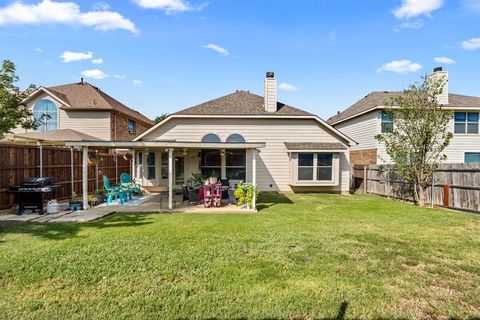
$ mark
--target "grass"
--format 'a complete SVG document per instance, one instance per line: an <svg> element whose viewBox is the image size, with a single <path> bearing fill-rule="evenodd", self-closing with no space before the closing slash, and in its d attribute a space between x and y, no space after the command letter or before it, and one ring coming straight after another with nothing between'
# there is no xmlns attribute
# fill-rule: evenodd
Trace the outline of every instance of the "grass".
<svg viewBox="0 0 480 320"><path fill-rule="evenodd" d="M480 314L480 216L438 209L420 208L407 204L374 196L304 195L270 195L263 196L259 214L116 214L96 222L83 224L0 224L0 318L11 319L97 318L220 319L272 319L431 318L474 318Z"/></svg>

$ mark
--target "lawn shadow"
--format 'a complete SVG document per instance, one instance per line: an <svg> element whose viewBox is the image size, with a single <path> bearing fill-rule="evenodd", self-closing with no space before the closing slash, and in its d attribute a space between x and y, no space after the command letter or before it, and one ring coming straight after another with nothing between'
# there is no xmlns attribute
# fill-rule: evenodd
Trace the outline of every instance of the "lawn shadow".
<svg viewBox="0 0 480 320"><path fill-rule="evenodd" d="M262 192L260 196L260 203L257 204L257 210L259 211L270 208L271 207L278 204L293 204L294 202L284 194L276 192Z"/></svg>
<svg viewBox="0 0 480 320"><path fill-rule="evenodd" d="M120 228L123 227L138 227L153 223L150 218L152 214L129 214L117 213L98 220L90 222L77 222L73 223L69 222L61 223L48 223L44 222L40 223L30 222L26 223L10 222L4 222L0 223L0 234L3 237L8 234L29 234L33 236L53 240L62 240L74 237L84 237L79 235L80 231L85 231L91 229ZM6 243L6 241L2 241L1 243Z"/></svg>

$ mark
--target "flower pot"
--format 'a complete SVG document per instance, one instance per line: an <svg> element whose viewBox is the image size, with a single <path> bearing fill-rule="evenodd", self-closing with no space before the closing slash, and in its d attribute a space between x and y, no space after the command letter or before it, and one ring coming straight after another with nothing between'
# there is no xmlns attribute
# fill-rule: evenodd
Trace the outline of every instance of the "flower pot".
<svg viewBox="0 0 480 320"><path fill-rule="evenodd" d="M212 184L217 184L218 178L216 177L210 177L209 179L209 183Z"/></svg>
<svg viewBox="0 0 480 320"><path fill-rule="evenodd" d="M69 204L69 210L71 211L75 211L82 210L83 208L83 203L79 201L70 201Z"/></svg>

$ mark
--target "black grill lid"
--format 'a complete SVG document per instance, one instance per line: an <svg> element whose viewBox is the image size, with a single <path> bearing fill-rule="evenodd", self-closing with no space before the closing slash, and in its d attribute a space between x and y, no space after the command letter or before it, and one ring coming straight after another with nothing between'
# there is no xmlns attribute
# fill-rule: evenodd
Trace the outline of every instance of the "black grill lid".
<svg viewBox="0 0 480 320"><path fill-rule="evenodd" d="M31 177L25 179L22 184L22 187L41 187L50 186L54 184L53 178L51 177Z"/></svg>

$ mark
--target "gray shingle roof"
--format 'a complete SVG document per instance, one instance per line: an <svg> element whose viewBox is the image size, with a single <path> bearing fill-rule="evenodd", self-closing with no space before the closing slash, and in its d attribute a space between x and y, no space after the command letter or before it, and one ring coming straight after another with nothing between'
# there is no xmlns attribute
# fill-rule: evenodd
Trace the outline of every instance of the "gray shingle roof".
<svg viewBox="0 0 480 320"><path fill-rule="evenodd" d="M339 114L333 116L326 121L331 124L338 122L369 110L380 106L384 106L386 102L393 97L398 95L403 92L399 92L375 91L377 92L372 92ZM449 93L449 104L445 107L461 107L480 108L480 97L476 97Z"/></svg>
<svg viewBox="0 0 480 320"><path fill-rule="evenodd" d="M46 141L53 141L57 142L66 141L103 141L103 140L81 132L76 131L72 129L59 129L61 130L56 130L37 132L31 132L25 133L15 134L15 137L35 140Z"/></svg>
<svg viewBox="0 0 480 320"><path fill-rule="evenodd" d="M312 116L313 114L307 112L281 103L277 103L277 111L272 113L265 111L264 104L264 98L258 95L245 91L238 91L233 93L204 103L176 112L175 115L257 115L280 116Z"/></svg>
<svg viewBox="0 0 480 320"><path fill-rule="evenodd" d="M141 121L152 125L155 123L139 112L128 107L123 104L96 87L86 82L82 83L73 83L45 88L56 96L70 105L71 109L84 110L110 110L119 112L135 120Z"/></svg>
<svg viewBox="0 0 480 320"><path fill-rule="evenodd" d="M286 142L284 143L288 151L309 150L313 151L328 150L345 150L348 148L347 147L340 143L326 143L318 142L320 143L310 142Z"/></svg>

